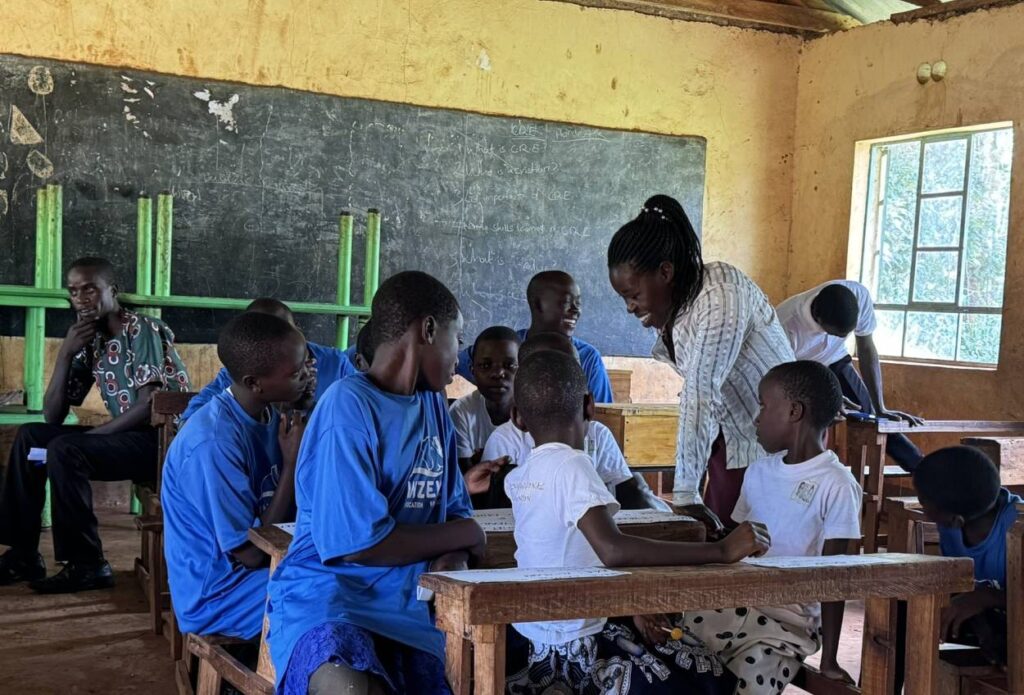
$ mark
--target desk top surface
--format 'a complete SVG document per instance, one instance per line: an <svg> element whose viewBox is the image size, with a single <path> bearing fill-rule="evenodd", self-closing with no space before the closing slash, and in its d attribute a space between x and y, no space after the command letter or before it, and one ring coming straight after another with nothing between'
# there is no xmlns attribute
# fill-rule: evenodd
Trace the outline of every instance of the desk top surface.
<svg viewBox="0 0 1024 695"><path fill-rule="evenodd" d="M846 424L852 428L875 430L876 426L879 433L987 433L1024 434L1024 422L1018 421L949 420L927 420L921 425L911 425L907 422L887 420L869 421L847 420Z"/></svg>

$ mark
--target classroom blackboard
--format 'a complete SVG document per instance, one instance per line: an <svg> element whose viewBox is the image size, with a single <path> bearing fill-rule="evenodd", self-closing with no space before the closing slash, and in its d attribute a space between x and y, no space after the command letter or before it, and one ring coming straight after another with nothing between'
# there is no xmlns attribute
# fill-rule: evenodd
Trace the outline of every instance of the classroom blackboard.
<svg viewBox="0 0 1024 695"><path fill-rule="evenodd" d="M357 214L355 300L361 298L362 227L366 208L382 211L381 278L403 269L424 269L446 282L460 300L467 320L467 339L489 324L528 325L524 286L533 272L562 267L578 278L585 306L577 335L611 355L647 355L654 336L628 315L608 284L605 254L610 236L654 192L676 195L701 229L705 139L611 130L171 76L111 68L1 56L0 67L0 244L13 252L0 255L0 283L31 284L34 252L34 190L46 181L64 186L64 263L83 255L103 255L115 262L126 290L134 287L136 197L167 190L175 194L172 287L175 294L233 297L276 296L285 300L334 301L336 288L338 213L348 208ZM212 342L227 315L222 312L167 310L163 314L182 342ZM333 337L333 318L300 316L300 322L311 339L328 343ZM22 310L2 309L0 333L21 333ZM47 333L62 335L70 318L51 310Z"/></svg>

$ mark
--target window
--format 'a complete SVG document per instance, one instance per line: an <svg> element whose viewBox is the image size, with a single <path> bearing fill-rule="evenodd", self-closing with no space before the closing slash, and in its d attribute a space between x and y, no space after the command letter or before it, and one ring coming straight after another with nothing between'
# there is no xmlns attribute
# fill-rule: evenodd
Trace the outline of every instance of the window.
<svg viewBox="0 0 1024 695"><path fill-rule="evenodd" d="M899 358L993 366L998 362L1005 271L1013 133L1010 126L878 142L870 144L863 245L859 277L875 297L878 326L874 336L880 355Z"/></svg>

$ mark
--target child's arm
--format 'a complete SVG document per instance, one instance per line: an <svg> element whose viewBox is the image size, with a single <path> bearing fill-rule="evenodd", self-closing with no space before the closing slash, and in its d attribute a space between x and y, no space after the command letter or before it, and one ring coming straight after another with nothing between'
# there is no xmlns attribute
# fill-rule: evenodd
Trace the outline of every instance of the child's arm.
<svg viewBox="0 0 1024 695"><path fill-rule="evenodd" d="M820 667L822 674L829 678L854 684L855 680L843 669L837 663L837 653L844 615L845 601L823 603L821 607L822 641L822 653ZM838 555L846 552L850 539L830 539L825 541L822 556Z"/></svg>
<svg viewBox="0 0 1024 695"><path fill-rule="evenodd" d="M956 639L964 623L984 611L993 608L1005 608L1007 595L1005 590L991 585L980 585L970 592L963 593L953 597L949 605L942 610L941 619L942 623L940 633L943 639Z"/></svg>
<svg viewBox="0 0 1024 695"><path fill-rule="evenodd" d="M463 518L439 524L396 524L390 533L374 546L339 558L340 561L371 566L400 566L437 558L450 552L464 550L477 560L483 556L486 543L486 535L473 518Z"/></svg>
<svg viewBox="0 0 1024 695"><path fill-rule="evenodd" d="M631 478L616 485L615 490L615 496L622 509L646 509L650 507L635 478Z"/></svg>
<svg viewBox="0 0 1024 695"><path fill-rule="evenodd" d="M715 563L731 563L751 555L760 556L770 547L770 539L766 529L759 524L746 522L722 540L714 543L660 541L623 534L613 520L607 506L592 507L581 517L577 525L588 541L603 564L608 567L692 565Z"/></svg>

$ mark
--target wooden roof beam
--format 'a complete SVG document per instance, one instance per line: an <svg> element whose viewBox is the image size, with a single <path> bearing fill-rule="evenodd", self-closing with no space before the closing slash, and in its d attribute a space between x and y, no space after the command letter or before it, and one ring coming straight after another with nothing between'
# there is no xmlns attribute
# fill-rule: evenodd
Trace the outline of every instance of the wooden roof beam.
<svg viewBox="0 0 1024 695"><path fill-rule="evenodd" d="M679 20L708 22L717 24L804 35L820 35L861 25L857 20L849 16L835 12L758 0L544 0L551 2L561 2L594 8L625 10Z"/></svg>

